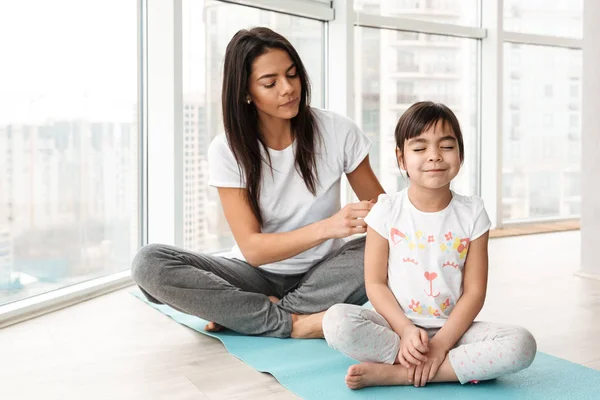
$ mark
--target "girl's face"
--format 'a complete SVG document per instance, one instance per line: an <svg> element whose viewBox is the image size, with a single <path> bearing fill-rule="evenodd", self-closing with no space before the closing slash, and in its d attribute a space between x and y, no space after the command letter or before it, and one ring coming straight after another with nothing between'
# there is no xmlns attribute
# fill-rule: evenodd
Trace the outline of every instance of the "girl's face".
<svg viewBox="0 0 600 400"><path fill-rule="evenodd" d="M302 90L301 81L297 73L295 65L286 51L279 49L271 49L255 59L252 65L252 72L248 84L248 97L254 104L261 120L272 118L291 119L298 114Z"/></svg>
<svg viewBox="0 0 600 400"><path fill-rule="evenodd" d="M449 187L451 180L455 178L459 172L461 163L457 140L453 131L449 124L440 121L434 124L427 130L417 137L404 141L404 155L397 149L398 162L402 170L406 171L410 177L411 183L420 186L430 189Z"/></svg>

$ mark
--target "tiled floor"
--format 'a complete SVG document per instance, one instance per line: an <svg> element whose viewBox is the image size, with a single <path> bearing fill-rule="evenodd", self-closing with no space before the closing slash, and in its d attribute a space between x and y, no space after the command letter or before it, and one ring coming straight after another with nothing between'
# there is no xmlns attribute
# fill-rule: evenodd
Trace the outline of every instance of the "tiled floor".
<svg viewBox="0 0 600 400"><path fill-rule="evenodd" d="M293 399L298 398L280 386L270 375L258 373L227 353L219 342L179 325L128 294L129 288L0 331L0 399L142 399L146 400L161 399ZM600 281L580 278L572 274L579 268L580 232L567 232L496 239L490 241L490 282L486 305L478 319L523 325L532 331L537 338L539 350L600 370L600 342L596 339L600 334Z"/></svg>

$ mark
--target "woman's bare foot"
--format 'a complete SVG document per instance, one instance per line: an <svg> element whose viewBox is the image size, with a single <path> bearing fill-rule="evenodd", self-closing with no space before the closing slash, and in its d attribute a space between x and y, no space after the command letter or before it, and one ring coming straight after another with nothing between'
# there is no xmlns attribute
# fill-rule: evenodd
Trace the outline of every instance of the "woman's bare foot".
<svg viewBox="0 0 600 400"><path fill-rule="evenodd" d="M207 322L209 323L205 326L204 330L208 332L217 332L221 331L226 328L214 322ZM268 296L270 301L275 304L279 302L281 300L280 299L274 296Z"/></svg>
<svg viewBox="0 0 600 400"><path fill-rule="evenodd" d="M224 327L214 322L207 322L209 323L205 326L204 330L208 332L218 332L224 329Z"/></svg>
<svg viewBox="0 0 600 400"><path fill-rule="evenodd" d="M323 338L322 320L325 313L324 311L319 313L302 315L296 314L292 314L292 327L291 338L297 338L311 339L314 338Z"/></svg>
<svg viewBox="0 0 600 400"><path fill-rule="evenodd" d="M379 363L364 362L359 364L351 366L348 370L345 380L346 385L351 389L359 389L371 386L398 385L409 385L406 368L399 364L392 365Z"/></svg>

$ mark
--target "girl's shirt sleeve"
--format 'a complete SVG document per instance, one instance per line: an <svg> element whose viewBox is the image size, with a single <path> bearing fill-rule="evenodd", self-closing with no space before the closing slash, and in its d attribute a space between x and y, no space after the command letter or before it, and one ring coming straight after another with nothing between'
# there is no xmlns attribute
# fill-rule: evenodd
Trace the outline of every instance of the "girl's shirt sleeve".
<svg viewBox="0 0 600 400"><path fill-rule="evenodd" d="M485 209L482 198L475 198L478 200L474 202L474 217L473 230L471 236L471 241L475 240L487 232L491 227L491 221Z"/></svg>
<svg viewBox="0 0 600 400"><path fill-rule="evenodd" d="M389 222L391 206L391 198L386 194L379 195L377 203L372 208L364 220L367 224L370 227L387 240L389 237Z"/></svg>

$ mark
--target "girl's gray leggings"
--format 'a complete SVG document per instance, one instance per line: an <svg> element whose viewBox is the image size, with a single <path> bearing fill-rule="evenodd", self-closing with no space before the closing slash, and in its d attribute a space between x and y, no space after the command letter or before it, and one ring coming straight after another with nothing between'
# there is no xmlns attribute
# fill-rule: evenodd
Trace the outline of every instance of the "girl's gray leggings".
<svg viewBox="0 0 600 400"><path fill-rule="evenodd" d="M474 322L449 353L449 360L459 380L463 384L470 381L488 380L524 369L532 363L536 353L536 342L531 333L524 328L483 322ZM332 307L326 312L323 321L323 327L325 338L331 347L359 361L365 361L394 364L400 348L400 338L383 317L374 310L347 304L340 304ZM426 328L429 338L433 337L440 328Z"/></svg>

